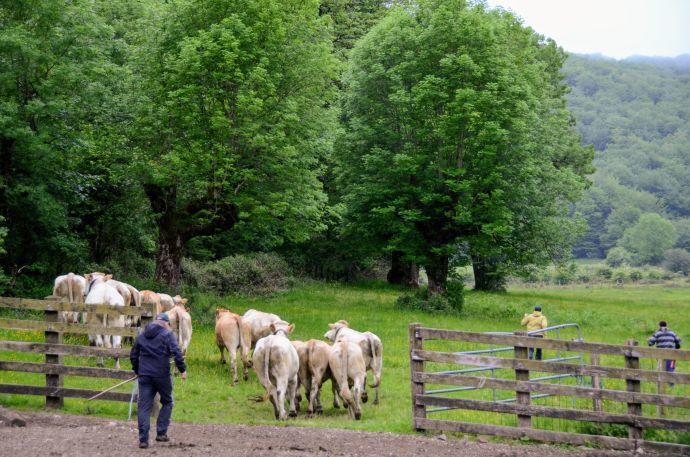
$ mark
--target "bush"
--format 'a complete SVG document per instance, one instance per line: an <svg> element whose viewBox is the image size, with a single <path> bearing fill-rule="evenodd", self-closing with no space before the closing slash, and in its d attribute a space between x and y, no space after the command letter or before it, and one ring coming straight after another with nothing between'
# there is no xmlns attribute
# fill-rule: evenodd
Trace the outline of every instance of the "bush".
<svg viewBox="0 0 690 457"><path fill-rule="evenodd" d="M619 267L625 265L630 265L632 262L632 257L630 253L625 249L621 247L614 247L608 251L606 258L606 264L610 267Z"/></svg>
<svg viewBox="0 0 690 457"><path fill-rule="evenodd" d="M612 273L611 279L615 282L626 282L629 278L628 272L626 269L620 268L622 269L615 269Z"/></svg>
<svg viewBox="0 0 690 457"><path fill-rule="evenodd" d="M612 275L612 269L606 266L601 266L596 269L596 275L602 278L607 279L611 279Z"/></svg>
<svg viewBox="0 0 690 457"><path fill-rule="evenodd" d="M422 311L434 313L451 314L457 314L461 312L464 302L464 287L462 283L458 281L454 281L447 284L446 292L442 294L429 294L427 288L423 288L411 293L401 295L396 301L396 308L403 310Z"/></svg>
<svg viewBox="0 0 690 457"><path fill-rule="evenodd" d="M665 251L663 265L666 270L676 273L681 273L685 275L690 274L690 252L684 249L677 248Z"/></svg>
<svg viewBox="0 0 690 457"><path fill-rule="evenodd" d="M632 269L630 272L630 280L635 282L641 280L643 277L643 272L638 269Z"/></svg>
<svg viewBox="0 0 690 457"><path fill-rule="evenodd" d="M203 290L223 294L262 295L274 293L287 288L291 281L290 269L285 261L279 256L272 253L253 253L255 254L238 255L227 257L211 262L201 262L188 259L183 260L183 282L187 285Z"/></svg>
<svg viewBox="0 0 690 457"><path fill-rule="evenodd" d="M554 278L558 285L571 283L575 280L577 272L577 266L573 263L568 263L570 264L558 265L556 269Z"/></svg>

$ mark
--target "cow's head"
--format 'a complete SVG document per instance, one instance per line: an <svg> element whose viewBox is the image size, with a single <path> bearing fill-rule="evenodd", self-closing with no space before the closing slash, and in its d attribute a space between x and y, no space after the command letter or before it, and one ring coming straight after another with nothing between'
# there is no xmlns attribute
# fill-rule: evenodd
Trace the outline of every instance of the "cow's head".
<svg viewBox="0 0 690 457"><path fill-rule="evenodd" d="M344 320L340 320L335 323L329 324L329 330L323 336L331 341L335 341L339 330L345 327L349 327L349 323Z"/></svg>
<svg viewBox="0 0 690 457"><path fill-rule="evenodd" d="M112 275L107 275L101 272L95 272L84 275L86 282L85 295L88 295L93 286L99 283L108 281L108 280L112 279Z"/></svg>
<svg viewBox="0 0 690 457"><path fill-rule="evenodd" d="M186 298L181 297L180 295L176 295L173 299L174 305L178 306L182 306L184 308L188 311L190 310L186 306L187 302L188 304L188 299Z"/></svg>
<svg viewBox="0 0 690 457"><path fill-rule="evenodd" d="M270 329L272 334L276 335L282 332L287 338L291 332L292 333L294 329L294 324L289 324L285 321L281 320L271 324Z"/></svg>

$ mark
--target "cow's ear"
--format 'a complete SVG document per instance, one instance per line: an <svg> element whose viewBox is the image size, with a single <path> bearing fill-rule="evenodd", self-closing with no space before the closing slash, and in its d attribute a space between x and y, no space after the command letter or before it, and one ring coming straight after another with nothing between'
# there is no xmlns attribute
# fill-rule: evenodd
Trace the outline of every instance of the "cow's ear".
<svg viewBox="0 0 690 457"><path fill-rule="evenodd" d="M90 283L91 282L93 277L92 278L92 274L85 274L85 276L84 276L87 283Z"/></svg>
<svg viewBox="0 0 690 457"><path fill-rule="evenodd" d="M188 299L184 298L183 298L180 300L183 305L184 305L188 303Z"/></svg>
<svg viewBox="0 0 690 457"><path fill-rule="evenodd" d="M113 277L113 275L111 274L107 275L105 275L104 280L107 281L111 280Z"/></svg>
<svg viewBox="0 0 690 457"><path fill-rule="evenodd" d="M271 324L270 327L271 333L275 333L276 329L274 324Z"/></svg>
<svg viewBox="0 0 690 457"><path fill-rule="evenodd" d="M292 324L288 326L288 333L292 333L295 327L295 324Z"/></svg>
<svg viewBox="0 0 690 457"><path fill-rule="evenodd" d="M217 318L220 313L221 312L221 308L216 308L215 314Z"/></svg>
<svg viewBox="0 0 690 457"><path fill-rule="evenodd" d="M333 324L330 323L328 324L330 329L334 329L336 326L337 325Z"/></svg>
<svg viewBox="0 0 690 457"><path fill-rule="evenodd" d="M345 326L349 327L349 325L348 321L344 320L341 320L337 322Z"/></svg>

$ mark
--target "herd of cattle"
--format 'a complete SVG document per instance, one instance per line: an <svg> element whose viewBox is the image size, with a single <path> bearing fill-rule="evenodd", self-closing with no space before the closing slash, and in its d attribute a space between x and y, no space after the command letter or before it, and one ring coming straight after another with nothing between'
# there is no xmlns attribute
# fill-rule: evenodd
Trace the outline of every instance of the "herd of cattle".
<svg viewBox="0 0 690 457"><path fill-rule="evenodd" d="M233 384L238 382L237 352L239 352L243 367L243 379L248 380L248 369L253 367L265 391L264 400L268 397L273 405L276 419L283 420L297 415L301 399L300 386L304 386L305 396L308 400L307 415L323 412L320 397L321 386L331 379L334 408L339 408L341 399L347 406L350 416L360 420L362 414L361 403L367 403L366 381L367 371L371 371L374 379L371 385L375 390L374 404L378 404L382 364L382 342L376 335L370 332L360 332L350 328L344 319L330 325L324 336L331 344L321 340L291 341L289 337L295 327L276 315L251 309L241 316L225 309L217 308L215 333L222 363L226 363L225 350L229 353ZM155 305L156 313L167 312L182 353L186 353L192 334L191 315L186 307L187 299L146 290L140 291L128 284L112 279L112 275L95 272L82 276L71 273L56 278L52 295L67 299L71 303L99 304L122 307L127 306ZM83 322L90 325L120 327L140 325L137 318L93 313L68 312L63 312L62 319L67 322ZM122 338L118 336L100 335L89 335L90 344L100 347L122 347ZM119 360L115 359L115 367L119 369ZM286 413L286 402L290 406Z"/></svg>
<svg viewBox="0 0 690 457"><path fill-rule="evenodd" d="M144 304L155 305L156 313L167 312L172 329L175 334L181 351L185 354L191 340L192 332L192 323L190 313L185 306L188 300L179 296L171 297L170 295L147 290L139 291L131 285L113 279L111 275L95 272L83 276L71 273L57 277L54 283L53 296L66 299L71 303L114 306L112 307L140 306ZM84 324L108 327L139 327L139 317L120 315L116 317L107 314L89 313L82 313L66 311L62 313L61 319L66 322L77 323L81 320ZM93 334L89 336L89 343L98 347L115 348L122 348L122 336ZM119 359L115 358L115 368L120 369ZM97 364L102 365L103 361L99 359Z"/></svg>

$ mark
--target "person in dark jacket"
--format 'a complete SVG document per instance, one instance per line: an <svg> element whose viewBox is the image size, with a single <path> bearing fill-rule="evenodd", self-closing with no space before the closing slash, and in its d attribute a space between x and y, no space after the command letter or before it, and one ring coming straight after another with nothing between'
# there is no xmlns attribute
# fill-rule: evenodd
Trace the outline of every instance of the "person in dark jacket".
<svg viewBox="0 0 690 457"><path fill-rule="evenodd" d="M161 407L156 425L157 431L156 441L168 442L167 432L173 407L173 388L170 370L170 357L172 356L181 375L182 380L186 380L187 376L184 358L180 351L173 333L170 329L169 318L166 313L160 313L154 322L146 326L144 332L138 336L131 351L130 356L133 370L138 376L138 410L139 448L148 448L150 421L150 415L156 393L160 395Z"/></svg>
<svg viewBox="0 0 690 457"><path fill-rule="evenodd" d="M652 346L656 345L657 348L674 349L681 349L681 339L671 330L667 326L666 321L659 321L659 328L648 340L648 345ZM665 362L665 370L668 372L674 372L675 370L676 361L668 359ZM674 383L669 383L672 388Z"/></svg>

